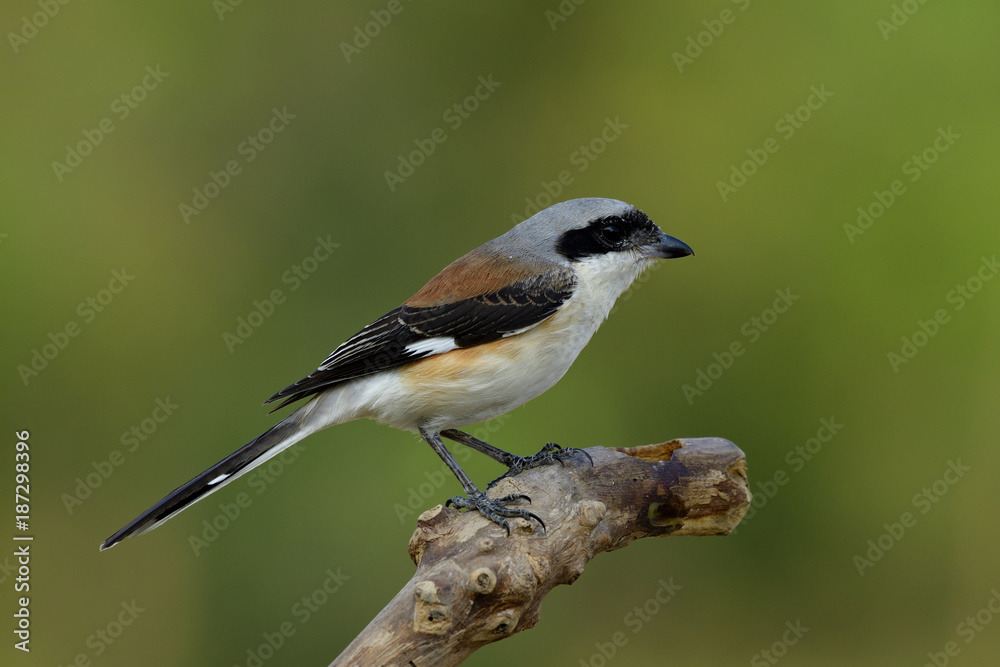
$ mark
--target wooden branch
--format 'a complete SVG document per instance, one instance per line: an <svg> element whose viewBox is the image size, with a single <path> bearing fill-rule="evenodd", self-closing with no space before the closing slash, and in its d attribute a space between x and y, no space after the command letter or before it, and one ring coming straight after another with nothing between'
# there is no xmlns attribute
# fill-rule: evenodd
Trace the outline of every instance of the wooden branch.
<svg viewBox="0 0 1000 667"><path fill-rule="evenodd" d="M586 563L600 553L621 548L642 537L729 534L750 506L744 453L731 442L716 438L698 438L632 448L588 448L594 467L581 454L561 465L542 466L501 481L490 493L491 497L523 492L532 498L530 509L544 519L548 530L521 519L511 519L512 535L475 512L462 512L439 505L421 514L408 550L417 567L415 575L330 666L456 666L481 647L536 625L542 600L555 585L573 583L582 573Z"/></svg>

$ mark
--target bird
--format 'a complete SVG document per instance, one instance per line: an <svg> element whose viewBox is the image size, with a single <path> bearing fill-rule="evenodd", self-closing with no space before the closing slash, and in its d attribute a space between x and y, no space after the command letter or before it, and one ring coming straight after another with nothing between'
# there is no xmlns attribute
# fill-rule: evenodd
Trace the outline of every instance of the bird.
<svg viewBox="0 0 1000 667"><path fill-rule="evenodd" d="M453 472L467 495L449 499L448 505L477 512L510 531L509 517L544 522L537 514L515 505L531 499L520 493L492 499L472 482L443 443L442 437L472 448L508 467L507 475L569 458L582 451L549 443L535 456L522 457L507 452L458 429L498 417L541 395L560 380L624 293L641 273L659 260L694 255L689 245L663 232L643 211L618 199L580 198L553 204L451 263L402 304L372 322L335 349L314 372L270 396L263 404L279 403L272 411L300 401L306 402L274 426L178 488L105 540L99 549L107 550L127 538L148 532L308 436L324 428L367 417L394 428L418 433Z"/></svg>

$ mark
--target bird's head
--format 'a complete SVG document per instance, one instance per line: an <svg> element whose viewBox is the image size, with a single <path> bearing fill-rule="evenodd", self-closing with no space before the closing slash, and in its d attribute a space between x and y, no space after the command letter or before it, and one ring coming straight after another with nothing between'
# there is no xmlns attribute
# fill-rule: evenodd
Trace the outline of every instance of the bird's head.
<svg viewBox="0 0 1000 667"><path fill-rule="evenodd" d="M572 266L581 278L591 277L602 282L612 281L623 290L645 269L658 259L677 258L695 254L687 244L663 232L644 212L625 202L606 198L583 198L558 203L543 210L518 225L496 240L498 246L509 250L516 247L520 256L534 256L545 262Z"/></svg>

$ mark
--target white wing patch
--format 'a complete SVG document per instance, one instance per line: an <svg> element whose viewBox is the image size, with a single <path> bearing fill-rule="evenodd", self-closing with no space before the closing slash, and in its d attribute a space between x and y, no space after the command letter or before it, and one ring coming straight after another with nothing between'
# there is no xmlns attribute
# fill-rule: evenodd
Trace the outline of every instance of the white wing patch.
<svg viewBox="0 0 1000 667"><path fill-rule="evenodd" d="M406 352L414 354L424 354L428 355L441 354L458 348L454 338L448 337L435 337L409 344L404 348Z"/></svg>
<svg viewBox="0 0 1000 667"><path fill-rule="evenodd" d="M228 474L223 474L209 481L208 484L210 487L223 481L231 475Z"/></svg>

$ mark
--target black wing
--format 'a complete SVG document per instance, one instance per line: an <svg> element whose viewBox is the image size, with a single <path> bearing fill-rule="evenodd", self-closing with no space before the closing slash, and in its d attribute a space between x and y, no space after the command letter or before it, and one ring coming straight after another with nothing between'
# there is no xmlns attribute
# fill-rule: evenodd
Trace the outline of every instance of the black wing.
<svg viewBox="0 0 1000 667"><path fill-rule="evenodd" d="M538 324L552 315L571 295L576 281L570 270L554 270L491 292L447 304L425 307L400 306L367 326L340 346L310 375L278 392L266 400L264 404L282 400L275 410L343 382L415 361L437 353L429 348L411 347L416 343L433 339L452 340L459 349L491 342L512 335Z"/></svg>

